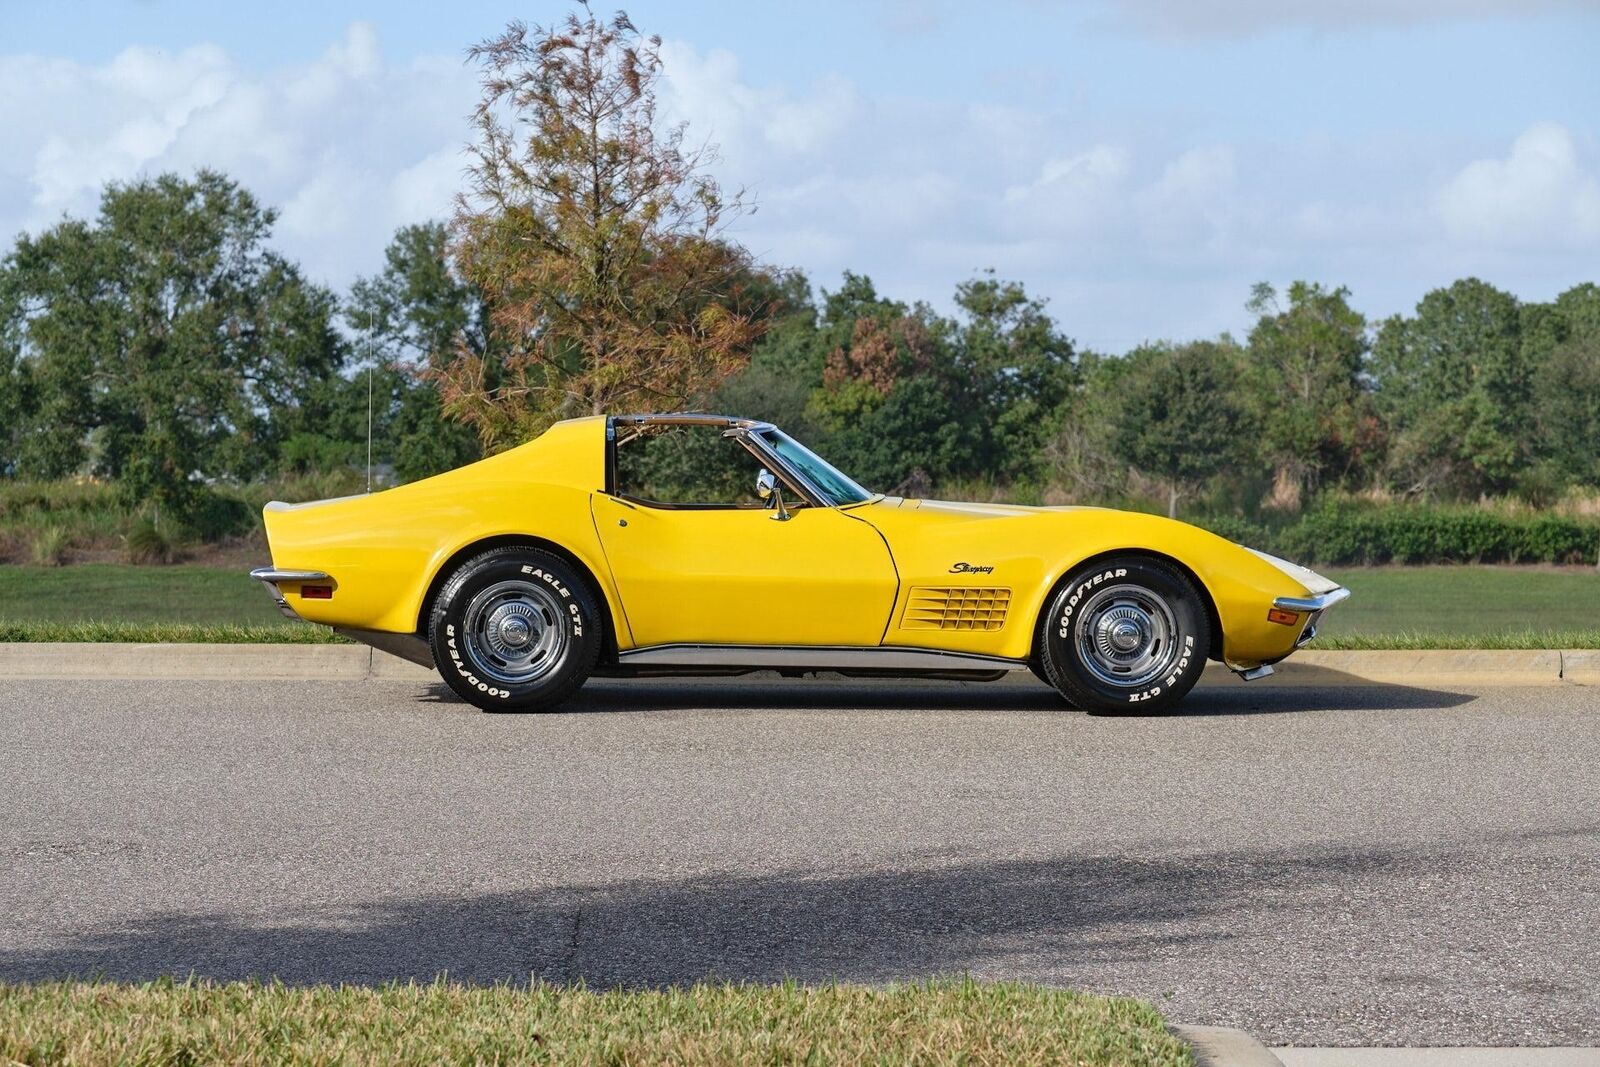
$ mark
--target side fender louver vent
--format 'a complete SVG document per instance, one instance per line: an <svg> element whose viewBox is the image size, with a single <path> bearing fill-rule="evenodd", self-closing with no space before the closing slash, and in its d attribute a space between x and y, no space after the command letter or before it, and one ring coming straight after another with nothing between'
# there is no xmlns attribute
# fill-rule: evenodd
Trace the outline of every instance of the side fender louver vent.
<svg viewBox="0 0 1600 1067"><path fill-rule="evenodd" d="M1004 623L1011 593L1008 588L934 587L912 587L900 624L903 629L924 630L999 630Z"/></svg>

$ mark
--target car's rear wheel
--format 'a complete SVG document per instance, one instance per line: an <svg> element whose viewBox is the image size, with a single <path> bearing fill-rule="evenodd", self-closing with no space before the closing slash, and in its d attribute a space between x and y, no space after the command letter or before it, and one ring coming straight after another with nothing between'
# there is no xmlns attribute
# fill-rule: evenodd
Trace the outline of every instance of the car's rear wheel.
<svg viewBox="0 0 1600 1067"><path fill-rule="evenodd" d="M596 663L601 646L601 613L580 573L563 558L533 547L510 546L488 550L464 562L443 584L430 611L429 638L435 661L445 682L460 696L488 712L551 710L572 695L583 683Z"/></svg>
<svg viewBox="0 0 1600 1067"><path fill-rule="evenodd" d="M1209 654L1212 638L1210 621L1200 592L1186 575L1162 561L1146 557L1130 556L1101 560L1077 570L1063 582L1040 621L1036 645L1044 674L1071 704L1097 714L1154 714L1172 710L1197 682Z"/></svg>

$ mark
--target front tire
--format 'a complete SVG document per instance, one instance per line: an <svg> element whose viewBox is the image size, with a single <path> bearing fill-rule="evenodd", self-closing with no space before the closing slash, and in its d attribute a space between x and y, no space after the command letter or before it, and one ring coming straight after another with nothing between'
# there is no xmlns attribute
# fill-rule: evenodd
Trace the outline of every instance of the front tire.
<svg viewBox="0 0 1600 1067"><path fill-rule="evenodd" d="M597 661L602 643L602 617L585 581L572 564L551 553L531 547L511 546L487 550L463 563L442 586L430 610L429 639L435 662L445 682L462 698L489 712L533 712L552 710L571 696L585 681Z"/></svg>
<svg viewBox="0 0 1600 1067"><path fill-rule="evenodd" d="M1185 574L1163 561L1136 555L1100 560L1069 575L1042 616L1036 644L1044 673L1070 703L1093 714L1161 714L1172 710L1198 681L1212 645L1211 625L1201 593Z"/></svg>

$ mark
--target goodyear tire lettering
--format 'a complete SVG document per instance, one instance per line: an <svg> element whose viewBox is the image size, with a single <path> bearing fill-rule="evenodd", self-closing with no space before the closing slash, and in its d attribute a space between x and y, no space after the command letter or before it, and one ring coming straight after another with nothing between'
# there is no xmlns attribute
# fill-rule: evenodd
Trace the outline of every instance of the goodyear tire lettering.
<svg viewBox="0 0 1600 1067"><path fill-rule="evenodd" d="M1065 603L1059 620L1057 633L1060 638L1068 638L1070 631L1070 624L1073 611L1086 592L1106 580L1126 577L1128 571L1124 568L1119 568L1113 571L1109 570L1082 583L1078 587Z"/></svg>
<svg viewBox="0 0 1600 1067"><path fill-rule="evenodd" d="M538 549L508 546L488 549L461 566L443 588L432 607L429 642L443 678L457 694L487 710L541 710L565 699L592 670L599 651L595 646L596 629L603 627L602 615L592 613L589 588L571 566ZM501 681L493 667L479 665L475 644L462 613L486 583L509 578L523 586L525 594L536 594L542 602L553 598L558 617L549 621L556 626L565 626L571 640L558 660L548 662L545 674L514 682Z"/></svg>

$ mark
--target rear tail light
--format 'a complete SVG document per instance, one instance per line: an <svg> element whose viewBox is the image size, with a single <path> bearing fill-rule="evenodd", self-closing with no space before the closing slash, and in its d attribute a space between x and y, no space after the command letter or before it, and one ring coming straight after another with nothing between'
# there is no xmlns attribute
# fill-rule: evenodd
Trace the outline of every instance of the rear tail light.
<svg viewBox="0 0 1600 1067"><path fill-rule="evenodd" d="M301 597L305 599L331 599L333 592L333 587L329 585L302 585L300 592Z"/></svg>

